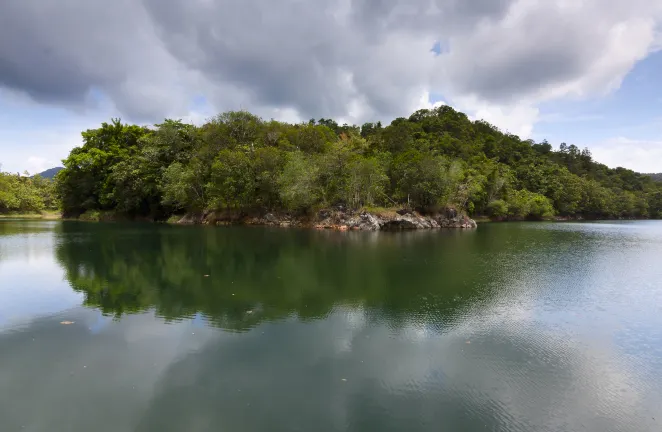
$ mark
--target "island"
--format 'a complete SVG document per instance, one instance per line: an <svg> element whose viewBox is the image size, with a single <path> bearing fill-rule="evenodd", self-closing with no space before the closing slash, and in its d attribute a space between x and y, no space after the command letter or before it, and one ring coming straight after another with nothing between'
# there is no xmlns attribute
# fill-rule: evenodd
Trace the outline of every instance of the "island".
<svg viewBox="0 0 662 432"><path fill-rule="evenodd" d="M657 177L622 168L610 168L592 159L591 151L561 142L556 150L550 143L522 139L481 120L471 121L467 115L446 105L430 110L418 110L406 118L397 118L385 127L381 122L350 125L323 118L297 124L266 120L245 111L225 112L198 126L170 119L151 126L125 124L118 118L82 133L84 145L73 149L53 181L4 173L0 179L0 213L36 211L58 207L64 217L88 220L113 220L122 219L217 224L234 223L362 230L438 228L474 228L475 220L612 219L662 218L662 184Z"/></svg>

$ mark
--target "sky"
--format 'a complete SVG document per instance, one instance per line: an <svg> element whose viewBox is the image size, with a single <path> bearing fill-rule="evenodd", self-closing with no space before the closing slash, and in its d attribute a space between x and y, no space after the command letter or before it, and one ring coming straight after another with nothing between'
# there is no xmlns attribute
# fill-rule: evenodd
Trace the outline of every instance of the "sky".
<svg viewBox="0 0 662 432"><path fill-rule="evenodd" d="M245 109L263 117L293 122L322 117L355 124L379 120L385 123L418 110L444 103L523 138L589 147L595 159L612 167L622 166L642 172L662 172L662 1L656 0L328 0L321 2L298 0L66 0L4 0L0 17L0 163L3 171L34 173L60 164L72 148L81 144L80 132L116 117L130 123L153 124L171 117L198 124L221 111Z"/></svg>

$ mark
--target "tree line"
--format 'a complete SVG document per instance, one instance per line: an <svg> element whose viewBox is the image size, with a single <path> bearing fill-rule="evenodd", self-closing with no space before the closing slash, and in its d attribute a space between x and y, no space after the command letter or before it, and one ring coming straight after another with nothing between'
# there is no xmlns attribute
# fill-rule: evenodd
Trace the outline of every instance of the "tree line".
<svg viewBox="0 0 662 432"><path fill-rule="evenodd" d="M18 173L13 174L0 171L0 214L17 213L38 213L47 210L56 210L58 207L58 201L55 192L55 187L53 181L36 176L32 177L26 172L22 175Z"/></svg>
<svg viewBox="0 0 662 432"><path fill-rule="evenodd" d="M612 169L593 160L589 150L563 143L556 150L546 141L523 140L484 121L470 121L466 115L446 105L432 110L419 110L407 118L396 118L388 127L377 122L344 126L325 118L297 124L262 119L246 111L234 111L220 114L199 127L170 119L150 127L124 124L118 119L82 133L84 145L71 151L56 179L56 192L65 216L78 216L88 213L108 212L124 216L162 220L176 214L226 210L242 213L281 211L304 214L326 207L342 205L346 208L405 207L428 213L450 206L470 215L485 215L497 219L540 219L553 216L595 218L662 218L662 184L648 176L623 168Z"/></svg>

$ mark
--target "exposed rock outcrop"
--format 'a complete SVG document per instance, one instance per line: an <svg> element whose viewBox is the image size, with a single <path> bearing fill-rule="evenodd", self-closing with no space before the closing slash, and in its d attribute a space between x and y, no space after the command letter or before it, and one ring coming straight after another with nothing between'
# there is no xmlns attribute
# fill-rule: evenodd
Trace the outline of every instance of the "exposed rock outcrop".
<svg viewBox="0 0 662 432"><path fill-rule="evenodd" d="M405 230L424 229L447 228L476 228L476 222L467 217L455 215L449 219L446 214L424 215L411 211L402 211L374 214L365 212L355 215L349 214L346 212L337 211L321 215L326 217L314 225L320 229L344 229L377 231L378 230Z"/></svg>
<svg viewBox="0 0 662 432"><path fill-rule="evenodd" d="M410 230L448 228L469 229L476 228L476 222L468 217L461 215L454 209L448 209L442 213L425 215L409 210L388 211L376 213L364 212L355 212L342 208L321 210L315 216L297 217L287 214L268 213L261 215L247 215L235 212L219 212L185 216L177 223L184 224L231 224L260 225L286 227L312 227L317 229L354 230L374 231L385 230Z"/></svg>

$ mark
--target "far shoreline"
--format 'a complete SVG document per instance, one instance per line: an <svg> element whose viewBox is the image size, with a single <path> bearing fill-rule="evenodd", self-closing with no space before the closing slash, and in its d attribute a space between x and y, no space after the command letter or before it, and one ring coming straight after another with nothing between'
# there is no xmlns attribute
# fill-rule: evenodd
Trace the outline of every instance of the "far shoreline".
<svg viewBox="0 0 662 432"><path fill-rule="evenodd" d="M12 213L0 214L0 219L13 219L36 220L61 220L65 219L60 212L44 212L42 213Z"/></svg>
<svg viewBox="0 0 662 432"><path fill-rule="evenodd" d="M338 231L405 231L447 229L472 230L483 224L522 222L577 223L658 220L649 218L594 218L558 216L540 219L495 219L484 216L449 215L440 213L432 214L422 214L415 211L400 209L382 209L378 211L368 211L362 210L345 212L331 209L323 209L314 215L303 215L295 216L286 213L268 212L257 215L252 215L225 211L172 215L168 219L158 220L142 217L132 217L111 212L101 212L85 213L76 217L65 216L60 212L46 211L42 213L14 213L0 214L0 220L53 220L88 222L136 222L178 225L218 226L257 226Z"/></svg>

